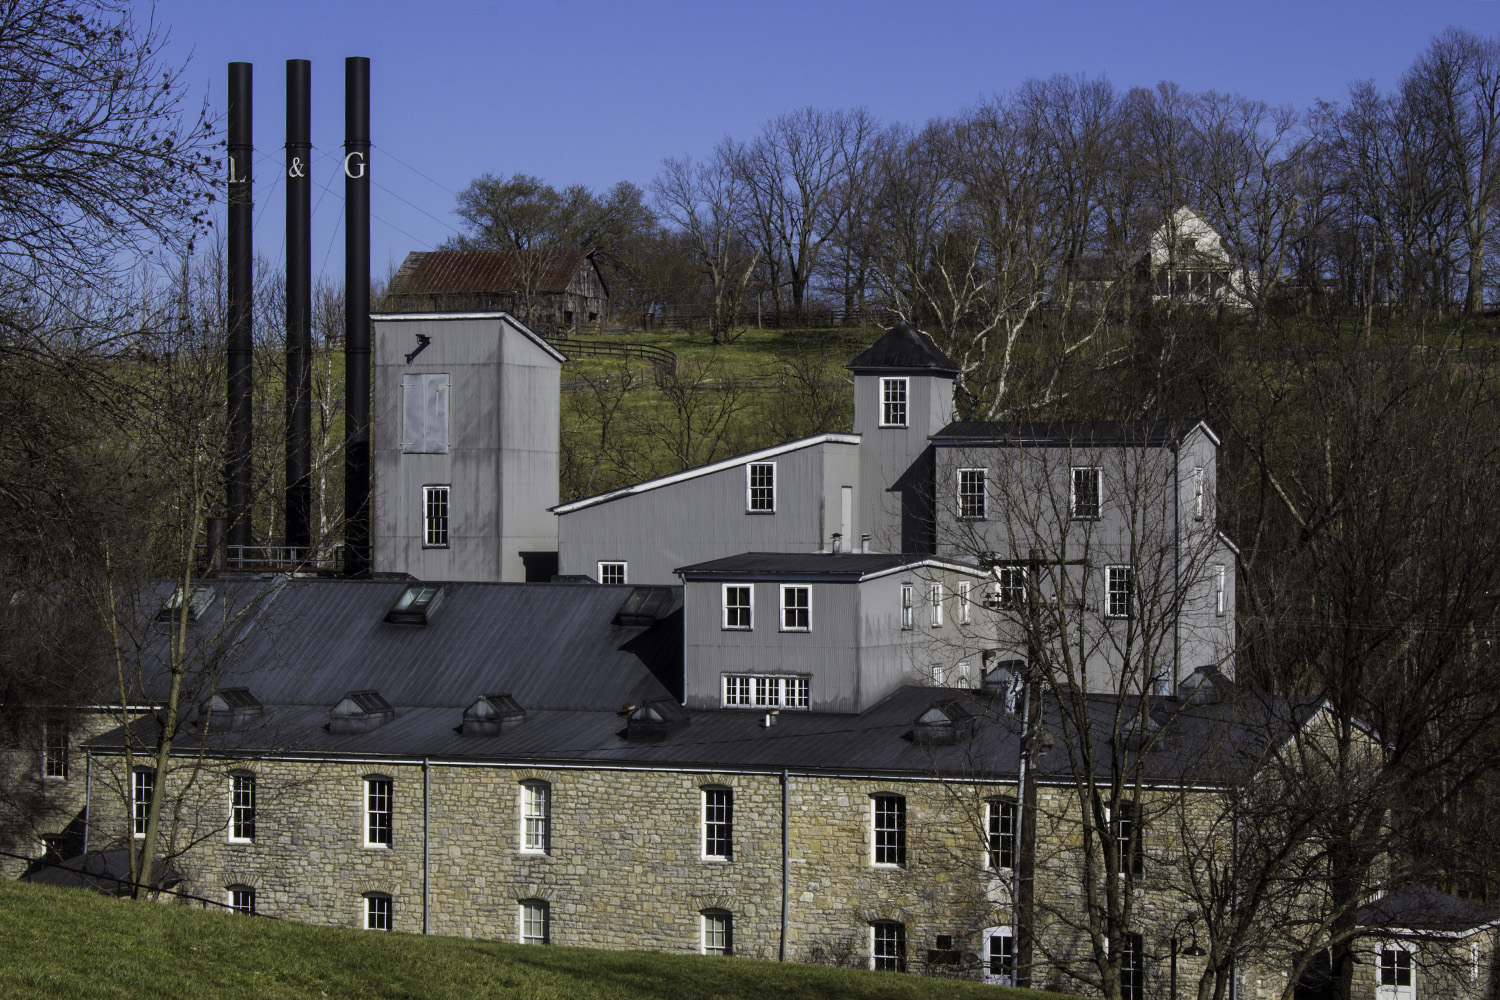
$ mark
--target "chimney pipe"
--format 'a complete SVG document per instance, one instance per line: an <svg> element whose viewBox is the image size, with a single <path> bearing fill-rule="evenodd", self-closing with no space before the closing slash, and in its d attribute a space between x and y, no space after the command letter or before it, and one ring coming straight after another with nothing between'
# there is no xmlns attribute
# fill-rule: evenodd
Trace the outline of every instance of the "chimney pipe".
<svg viewBox="0 0 1500 1000"><path fill-rule="evenodd" d="M840 554L842 546L842 533L835 532L832 536L831 550L833 554Z"/></svg>
<svg viewBox="0 0 1500 1000"><path fill-rule="evenodd" d="M253 269L252 252L253 206L252 65L247 62L233 62L228 65L227 294L227 356L228 452L226 464L226 493L229 528L228 543L243 557L245 547L251 545L251 520L248 512L251 462L253 342L251 312Z"/></svg>
<svg viewBox="0 0 1500 1000"><path fill-rule="evenodd" d="M346 134L344 168L346 225L345 270L346 317L345 346L346 417L345 422L345 573L355 575L370 569L370 424L371 378L369 209L369 58L349 56L346 60Z"/></svg>
<svg viewBox="0 0 1500 1000"><path fill-rule="evenodd" d="M860 548L861 553L869 554L870 550L870 543L871 535L866 533L861 535Z"/></svg>
<svg viewBox="0 0 1500 1000"><path fill-rule="evenodd" d="M305 555L311 540L311 407L310 126L310 61L294 58L286 62L286 336L286 368L285 541L294 562Z"/></svg>

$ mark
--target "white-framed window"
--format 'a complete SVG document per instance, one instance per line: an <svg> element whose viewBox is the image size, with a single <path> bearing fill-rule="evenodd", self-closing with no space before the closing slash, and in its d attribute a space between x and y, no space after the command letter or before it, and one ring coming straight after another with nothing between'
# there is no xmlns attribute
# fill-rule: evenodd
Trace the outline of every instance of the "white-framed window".
<svg viewBox="0 0 1500 1000"><path fill-rule="evenodd" d="M528 853L550 853L550 824L551 788L548 782L533 780L520 783L521 836L521 851Z"/></svg>
<svg viewBox="0 0 1500 1000"><path fill-rule="evenodd" d="M985 864L987 868L994 870L1014 869L1017 850L1018 826L1018 806L1014 800L1006 798L992 798L986 801L986 820L987 838Z"/></svg>
<svg viewBox="0 0 1500 1000"><path fill-rule="evenodd" d="M782 614L781 631L810 631L810 586L782 584L780 590Z"/></svg>
<svg viewBox="0 0 1500 1000"><path fill-rule="evenodd" d="M810 680L805 675L774 675L730 674L723 676L723 706L729 708L778 708L805 710L809 708Z"/></svg>
<svg viewBox="0 0 1500 1000"><path fill-rule="evenodd" d="M1222 565L1215 565L1214 569L1215 591L1215 612L1217 616L1224 616L1226 612L1226 567Z"/></svg>
<svg viewBox="0 0 1500 1000"><path fill-rule="evenodd" d="M389 894L376 892L364 893L364 927L369 930L384 931L393 930L394 917L393 900Z"/></svg>
<svg viewBox="0 0 1500 1000"><path fill-rule="evenodd" d="M1013 928L1009 926L999 926L985 929L983 933L984 960L982 980L990 985L1009 986L1015 985L1016 966Z"/></svg>
<svg viewBox="0 0 1500 1000"><path fill-rule="evenodd" d="M230 885L226 889L226 901L230 909L236 912L254 915L256 911L256 891L254 887L242 885Z"/></svg>
<svg viewBox="0 0 1500 1000"><path fill-rule="evenodd" d="M598 571L597 579L601 585L622 585L627 583L627 563L623 561L599 561L597 565Z"/></svg>
<svg viewBox="0 0 1500 1000"><path fill-rule="evenodd" d="M931 609L931 627L936 628L943 627L943 585L939 583L931 583L929 598Z"/></svg>
<svg viewBox="0 0 1500 1000"><path fill-rule="evenodd" d="M742 584L723 584L722 589L722 628L726 630L751 630L753 626L753 586Z"/></svg>
<svg viewBox="0 0 1500 1000"><path fill-rule="evenodd" d="M1106 567L1106 616L1112 618L1128 618L1132 612L1133 592L1133 571L1130 566L1119 565Z"/></svg>
<svg viewBox="0 0 1500 1000"><path fill-rule="evenodd" d="M960 625L969 625L971 621L971 584L967 582L960 582L958 587L959 621Z"/></svg>
<svg viewBox="0 0 1500 1000"><path fill-rule="evenodd" d="M363 846L373 848L390 848L393 844L393 780L387 776L371 775L364 778L365 817Z"/></svg>
<svg viewBox="0 0 1500 1000"><path fill-rule="evenodd" d="M133 837L140 838L145 837L151 802L155 792L156 775L153 769L138 766L132 773L131 801Z"/></svg>
<svg viewBox="0 0 1500 1000"><path fill-rule="evenodd" d="M901 587L901 629L910 630L914 628L914 585L903 583Z"/></svg>
<svg viewBox="0 0 1500 1000"><path fill-rule="evenodd" d="M957 665L957 674L958 684L960 687L967 688L971 686L971 669L969 661L960 661Z"/></svg>
<svg viewBox="0 0 1500 1000"><path fill-rule="evenodd" d="M1135 802L1122 802L1112 819L1111 825L1116 855L1117 870L1121 875L1128 874L1138 876L1144 874L1144 831L1140 829L1137 817L1137 808Z"/></svg>
<svg viewBox="0 0 1500 1000"><path fill-rule="evenodd" d="M776 463L772 462L748 463L746 468L747 478L747 497L746 510L750 513L774 513L776 509Z"/></svg>
<svg viewBox="0 0 1500 1000"><path fill-rule="evenodd" d="M1026 587L1026 568L1021 566L998 566L993 569L993 581L987 603L992 610L1008 610L1021 608L1025 605Z"/></svg>
<svg viewBox="0 0 1500 1000"><path fill-rule="evenodd" d="M894 867L904 866L906 862L906 802L904 796L895 794L879 794L871 796L872 820L872 863L877 866Z"/></svg>
<svg viewBox="0 0 1500 1000"><path fill-rule="evenodd" d="M871 968L878 971L889 971L906 972L906 929L904 923L893 921L876 921L871 924Z"/></svg>
<svg viewBox="0 0 1500 1000"><path fill-rule="evenodd" d="M710 786L702 789L701 807L702 811L702 858L731 861L733 849L733 790L726 787Z"/></svg>
<svg viewBox="0 0 1500 1000"><path fill-rule="evenodd" d="M228 840L233 843L249 843L254 841L256 825L256 779L253 773L237 772L230 775L230 819L228 833Z"/></svg>
<svg viewBox="0 0 1500 1000"><path fill-rule="evenodd" d="M1413 1000L1416 996L1416 976L1413 951L1405 943L1387 941L1379 944L1377 959L1377 1000Z"/></svg>
<svg viewBox="0 0 1500 1000"><path fill-rule="evenodd" d="M42 774L46 779L67 780L70 752L70 734L67 720L62 718L50 718L44 721Z"/></svg>
<svg viewBox="0 0 1500 1000"><path fill-rule="evenodd" d="M881 427L906 427L908 423L908 379L904 377L889 377L880 379L881 401Z"/></svg>
<svg viewBox="0 0 1500 1000"><path fill-rule="evenodd" d="M942 686L946 683L947 675L947 669L945 665L941 663L934 663L930 665L930 670L934 686Z"/></svg>
<svg viewBox="0 0 1500 1000"><path fill-rule="evenodd" d="M1206 510L1206 472L1202 466L1192 469L1193 495L1193 515L1195 519L1200 520L1204 519Z"/></svg>
<svg viewBox="0 0 1500 1000"><path fill-rule="evenodd" d="M1102 468L1076 466L1071 468L1070 516L1077 520L1090 520L1100 518L1102 510Z"/></svg>
<svg viewBox="0 0 1500 1000"><path fill-rule="evenodd" d="M424 485L423 490L423 546L430 548L444 548L449 546L449 509L450 489L449 485Z"/></svg>
<svg viewBox="0 0 1500 1000"><path fill-rule="evenodd" d="M550 943L550 907L547 901L539 899L525 899L518 902L518 939L521 944L544 945Z"/></svg>
<svg viewBox="0 0 1500 1000"><path fill-rule="evenodd" d="M1120 974L1121 996L1123 1000L1145 1000L1145 957L1142 935L1135 933L1127 933L1124 937Z"/></svg>
<svg viewBox="0 0 1500 1000"><path fill-rule="evenodd" d="M707 909L700 912L701 944L701 953L705 955L733 955L733 916L729 911L718 909Z"/></svg>
<svg viewBox="0 0 1500 1000"><path fill-rule="evenodd" d="M751 677L747 675L725 675L722 703L725 707L753 707L751 692L752 688Z"/></svg>
<svg viewBox="0 0 1500 1000"><path fill-rule="evenodd" d="M986 470L982 468L965 468L958 470L957 497L958 515L962 520L984 520L987 516Z"/></svg>

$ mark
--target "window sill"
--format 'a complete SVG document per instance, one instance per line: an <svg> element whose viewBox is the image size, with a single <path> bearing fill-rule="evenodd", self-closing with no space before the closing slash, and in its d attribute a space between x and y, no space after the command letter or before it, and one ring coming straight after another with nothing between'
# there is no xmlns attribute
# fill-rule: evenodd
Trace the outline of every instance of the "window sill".
<svg viewBox="0 0 1500 1000"><path fill-rule="evenodd" d="M890 863L872 862L870 867L883 870L901 870L907 867L906 863Z"/></svg>
<svg viewBox="0 0 1500 1000"><path fill-rule="evenodd" d="M728 865L732 864L733 859L728 857L718 856L701 856L700 861L706 864L717 865Z"/></svg>
<svg viewBox="0 0 1500 1000"><path fill-rule="evenodd" d="M231 837L226 840L227 844L231 846L244 847L254 846L255 842L253 839L244 839Z"/></svg>
<svg viewBox="0 0 1500 1000"><path fill-rule="evenodd" d="M749 632L753 630L751 626L721 626L721 631Z"/></svg>
<svg viewBox="0 0 1500 1000"><path fill-rule="evenodd" d="M811 631L810 627L802 628L790 628L784 627L779 630L784 633L810 633Z"/></svg>
<svg viewBox="0 0 1500 1000"><path fill-rule="evenodd" d="M748 509L744 512L748 515L774 515L778 512L774 509L768 510L762 510Z"/></svg>
<svg viewBox="0 0 1500 1000"><path fill-rule="evenodd" d="M890 424L882 423L877 426L881 429L907 429L910 425L907 423Z"/></svg>
<svg viewBox="0 0 1500 1000"><path fill-rule="evenodd" d="M421 549L428 550L446 550L450 548L450 544L430 544L424 543Z"/></svg>
<svg viewBox="0 0 1500 1000"><path fill-rule="evenodd" d="M392 845L388 844L379 844L365 843L362 845L362 849L371 850L388 851L392 849Z"/></svg>

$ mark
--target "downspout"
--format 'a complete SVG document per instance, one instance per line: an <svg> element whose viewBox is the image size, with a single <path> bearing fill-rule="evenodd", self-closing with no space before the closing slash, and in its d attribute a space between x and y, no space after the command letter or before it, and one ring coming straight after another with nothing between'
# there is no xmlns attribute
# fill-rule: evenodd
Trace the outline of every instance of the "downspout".
<svg viewBox="0 0 1500 1000"><path fill-rule="evenodd" d="M1239 911L1239 895L1238 891L1240 854L1240 825L1241 821L1239 801L1237 797L1234 806L1232 832L1232 861L1236 875L1231 889L1230 912L1237 919ZM1231 1000L1238 1000L1238 962L1237 953L1230 956L1231 977L1229 995Z"/></svg>
<svg viewBox="0 0 1500 1000"><path fill-rule="evenodd" d="M782 810L781 858L782 864L780 935L778 960L784 963L787 959L787 939L789 896L789 771L784 768L781 774Z"/></svg>
<svg viewBox="0 0 1500 1000"><path fill-rule="evenodd" d="M1179 449L1174 445L1174 517L1175 521L1174 540L1174 591L1173 600L1178 604L1178 610L1173 616L1174 645L1173 652L1173 677L1169 697L1176 697L1181 676L1181 640L1180 631L1183 596L1181 592L1181 535L1183 528L1180 475L1182 454Z"/></svg>
<svg viewBox="0 0 1500 1000"><path fill-rule="evenodd" d="M86 856L88 849L91 814L91 790L92 754L91 750L86 750L85 797L82 851Z"/></svg>
<svg viewBox="0 0 1500 1000"><path fill-rule="evenodd" d="M429 824L430 810L430 759L424 756L422 764L423 772L423 891L422 907L423 919L422 932L425 936L430 933L429 922L429 893L430 847Z"/></svg>

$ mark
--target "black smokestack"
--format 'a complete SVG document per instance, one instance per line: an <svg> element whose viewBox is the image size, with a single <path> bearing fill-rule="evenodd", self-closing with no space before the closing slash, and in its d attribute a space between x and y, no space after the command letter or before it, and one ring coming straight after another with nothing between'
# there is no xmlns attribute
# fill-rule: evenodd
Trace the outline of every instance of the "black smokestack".
<svg viewBox="0 0 1500 1000"><path fill-rule="evenodd" d="M345 265L346 313L345 530L345 572L354 575L370 568L370 413L371 387L369 219L369 58L349 56L346 60L346 137L344 162L346 229Z"/></svg>
<svg viewBox="0 0 1500 1000"><path fill-rule="evenodd" d="M310 61L295 59L286 63L286 285L286 484L285 507L286 544L298 554L310 546L311 480L311 353L310 128Z"/></svg>
<svg viewBox="0 0 1500 1000"><path fill-rule="evenodd" d="M226 483L230 546L245 546L251 544L251 523L248 510L252 424L252 393L251 368L253 348L251 319L253 198L252 193L252 64L232 61L228 68L228 186L227 303L228 319L227 368L229 432ZM244 555L244 548L231 549L231 567Z"/></svg>

